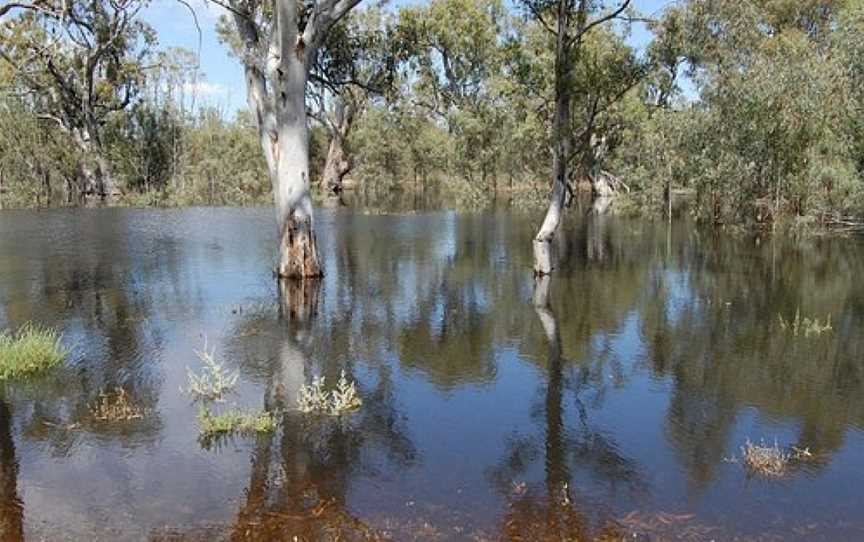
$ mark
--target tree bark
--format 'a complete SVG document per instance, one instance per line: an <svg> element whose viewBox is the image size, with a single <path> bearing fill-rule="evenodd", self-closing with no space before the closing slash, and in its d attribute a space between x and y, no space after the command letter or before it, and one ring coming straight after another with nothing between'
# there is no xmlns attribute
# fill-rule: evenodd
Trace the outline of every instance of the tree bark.
<svg viewBox="0 0 864 542"><path fill-rule="evenodd" d="M114 179L112 167L101 144L98 139L94 140L93 130L84 130L72 129L67 131L71 133L75 142L84 155L80 163L79 168L83 182L81 187L84 198L104 202L111 202L119 196L120 192Z"/></svg>
<svg viewBox="0 0 864 542"><path fill-rule="evenodd" d="M283 59L282 69L283 87L278 106L276 140L269 143L275 148L270 173L276 196L277 219L281 235L278 275L284 278L300 279L319 277L323 275L317 251L317 244L314 231L309 172L309 137L305 103L306 68L292 51L288 60Z"/></svg>
<svg viewBox="0 0 864 542"><path fill-rule="evenodd" d="M556 264L553 252L552 241L558 230L561 221L565 203L568 178L568 169L567 162L571 153L572 143L569 131L570 124L572 61L570 53L572 46L569 30L571 12L568 0L558 0L555 69L555 114L553 125L554 148L552 190L549 206L542 225L533 242L534 262L534 273L539 276L551 274ZM585 0L580 0L579 11L577 15L579 33L584 26Z"/></svg>
<svg viewBox="0 0 864 542"><path fill-rule="evenodd" d="M335 101L333 118L329 120L330 141L328 152L320 185L323 192L332 197L338 197L343 190L343 179L350 172L352 164L345 148L345 144L353 122L354 113L351 105L346 103L343 97L337 96Z"/></svg>
<svg viewBox="0 0 864 542"><path fill-rule="evenodd" d="M321 0L314 3L301 30L301 6L292 0L275 0L273 16L268 43L264 43L263 29L247 11L248 4L230 0L237 30L244 44L243 62L247 81L247 97L250 107L256 114L260 141L273 187L280 242L280 255L276 273L283 278L303 279L321 277L323 273L317 250L310 193L309 160L309 138L305 98L309 70L330 27L361 0ZM259 53L266 48L268 52L263 63Z"/></svg>

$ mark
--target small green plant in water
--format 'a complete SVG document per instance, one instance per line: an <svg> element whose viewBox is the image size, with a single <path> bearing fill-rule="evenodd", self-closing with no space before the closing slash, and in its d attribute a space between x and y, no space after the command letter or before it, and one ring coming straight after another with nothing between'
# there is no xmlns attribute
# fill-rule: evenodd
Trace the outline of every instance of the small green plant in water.
<svg viewBox="0 0 864 542"><path fill-rule="evenodd" d="M813 336L819 336L834 329L831 324L831 316L829 313L825 323L820 322L819 318L809 318L807 317L801 318L800 309L797 309L794 320L789 321L783 318L782 314L778 315L780 328L784 331L790 332L796 337L802 335L806 338Z"/></svg>
<svg viewBox="0 0 864 542"><path fill-rule="evenodd" d="M236 410L230 410L216 415L203 407L199 411L197 417L202 437L208 439L233 433L249 434L254 433L264 433L274 431L277 424L272 414L268 412L246 413Z"/></svg>
<svg viewBox="0 0 864 542"><path fill-rule="evenodd" d="M27 323L14 334L7 331L0 333L0 381L23 376L27 376L42 372L58 365L64 360L67 354L61 343L61 335L55 331L32 323Z"/></svg>
<svg viewBox="0 0 864 542"><path fill-rule="evenodd" d="M225 394L230 393L234 388L239 378L239 371L229 372L219 363L215 359L214 353L207 351L206 342L204 348L200 351L195 352L204 366L200 373L196 373L191 369L187 367L188 380L189 382L186 391L195 399L214 401L221 400Z"/></svg>
<svg viewBox="0 0 864 542"><path fill-rule="evenodd" d="M299 391L298 400L298 409L304 413L316 413L337 416L356 409L362 405L362 401L357 393L355 384L348 381L344 370L342 370L336 389L328 392L325 388L325 377L321 376L314 378L311 385L303 385Z"/></svg>

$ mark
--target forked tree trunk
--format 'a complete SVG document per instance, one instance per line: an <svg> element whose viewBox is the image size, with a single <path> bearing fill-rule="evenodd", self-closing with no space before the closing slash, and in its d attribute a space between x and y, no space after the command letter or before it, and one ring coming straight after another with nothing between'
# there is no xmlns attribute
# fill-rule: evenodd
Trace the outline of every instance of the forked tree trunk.
<svg viewBox="0 0 864 542"><path fill-rule="evenodd" d="M268 4L273 9L268 29L255 22L263 7L260 3L227 0L243 45L242 59L247 83L247 101L256 116L260 141L273 187L280 241L280 256L276 272L280 277L296 279L315 278L323 275L317 250L310 193L308 129L305 100L308 71L315 63L316 54L331 27L361 0L315 1L300 4L292 0L274 0ZM307 12L299 13L304 7L312 7Z"/></svg>

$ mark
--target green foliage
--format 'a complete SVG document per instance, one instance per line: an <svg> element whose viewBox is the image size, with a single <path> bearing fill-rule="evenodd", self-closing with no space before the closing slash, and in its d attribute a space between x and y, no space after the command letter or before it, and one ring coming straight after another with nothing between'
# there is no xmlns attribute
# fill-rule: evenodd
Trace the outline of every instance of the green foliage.
<svg viewBox="0 0 864 542"><path fill-rule="evenodd" d="M595 26L572 50L570 134L574 143L569 162L574 181L586 180L605 170L619 177L632 189L625 207L656 215L667 213L669 194L683 189L695 195L692 211L705 224L773 225L784 220L813 227L857 224L864 210L864 4L847 0L740 2L689 0L669 6L649 27L655 36L642 55L629 46L619 26ZM333 27L312 71L310 148L313 180L323 172L330 141L339 136L351 166L349 176L370 200L382 200L405 191L441 195L466 207L484 207L505 191L518 206L543 201L549 185L555 88L553 17L549 2L533 2L545 20L496 0L432 0L427 3L354 11ZM84 49L53 47L51 28L68 41L71 32L89 32L58 22L55 2L47 2L45 12L21 11L3 30L4 56L0 62L0 207L78 204L89 187L85 167L95 155L105 156L130 205L254 205L273 200L254 119L244 110L230 117L218 109L194 106L195 96L187 90L203 79L193 54L178 48L153 52L153 31L132 16L128 30L106 45L113 51L95 71L79 65ZM90 78L94 83L92 112L72 110L56 131L59 102L42 90L64 84L77 88ZM98 26L126 13L105 2L72 3L75 12ZM22 70L21 58L51 43L51 58L70 75L59 80L42 60ZM220 38L236 53L239 43L232 24L219 23ZM339 129L333 121L337 102L350 111L350 121ZM99 148L91 152L78 145L84 132ZM266 9L255 13L266 30L272 13ZM592 1L587 8L594 17L604 9ZM146 59L158 68L141 70Z"/></svg>
<svg viewBox="0 0 864 542"><path fill-rule="evenodd" d="M0 333L0 381L32 375L43 372L60 364L68 354L62 345L60 336L56 331L33 324L28 323L14 333L7 331Z"/></svg>
<svg viewBox="0 0 864 542"><path fill-rule="evenodd" d="M650 92L659 95L674 75L670 70L686 59L700 95L698 101L672 107L667 103L636 131L625 167L645 193L647 206L655 208L666 198L659 197L668 186L691 187L696 191L695 213L700 219L717 224L773 224L785 217L813 216L826 225L862 214L861 156L854 135L860 122L862 102L854 79L862 72L850 53L862 40L853 38L857 17L844 10L845 2L830 1L747 3L723 3L693 0L667 13L652 49L661 71ZM861 7L849 8L860 13Z"/></svg>

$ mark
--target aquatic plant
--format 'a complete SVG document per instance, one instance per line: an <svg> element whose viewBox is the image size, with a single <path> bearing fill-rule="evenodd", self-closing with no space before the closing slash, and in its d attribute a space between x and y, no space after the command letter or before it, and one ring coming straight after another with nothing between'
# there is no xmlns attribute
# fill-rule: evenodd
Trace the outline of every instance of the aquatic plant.
<svg viewBox="0 0 864 542"><path fill-rule="evenodd" d="M759 444L755 444L748 439L741 449L743 464L747 469L754 473L766 476L777 477L781 476L785 473L790 460L790 455L778 446L776 440L773 445L766 445L763 441Z"/></svg>
<svg viewBox="0 0 864 542"><path fill-rule="evenodd" d="M222 400L225 394L230 393L234 388L239 378L239 371L229 372L215 359L214 352L207 352L206 341L204 348L200 351L194 351L204 366L199 374L195 373L192 369L187 367L188 383L186 391L195 399L214 401Z"/></svg>
<svg viewBox="0 0 864 542"><path fill-rule="evenodd" d="M276 423L272 414L268 412L244 412L234 409L218 414L213 413L205 407L200 407L197 417L202 437L206 439L226 434L237 433L244 434L270 432L275 430Z"/></svg>
<svg viewBox="0 0 864 542"><path fill-rule="evenodd" d="M762 441L757 445L748 439L741 449L743 466L750 472L759 475L769 477L780 477L786 475L792 462L805 460L813 456L807 448L798 448L794 446L787 450L780 447L776 440L773 445L769 445Z"/></svg>
<svg viewBox="0 0 864 542"><path fill-rule="evenodd" d="M315 377L310 385L301 386L298 396L298 409L304 413L310 413L327 414L335 416L357 409L362 405L362 401L357 392L355 382L349 382L343 369L335 390L329 391L325 390L325 376Z"/></svg>
<svg viewBox="0 0 864 542"><path fill-rule="evenodd" d="M304 413L329 411L329 393L324 389L325 379L322 375L321 377L315 377L310 385L305 385L301 386L298 396L298 409Z"/></svg>
<svg viewBox="0 0 864 542"><path fill-rule="evenodd" d="M97 420L110 422L127 421L143 418L146 413L146 409L134 404L125 390L117 386L113 392L103 392L99 394L99 399L90 409L92 416Z"/></svg>
<svg viewBox="0 0 864 542"><path fill-rule="evenodd" d="M65 359L67 352L61 344L61 335L54 330L31 323L27 323L14 334L7 331L0 333L0 381L35 374L51 368L59 364Z"/></svg>
<svg viewBox="0 0 864 542"><path fill-rule="evenodd" d="M829 313L824 324L817 318L800 317L800 308L796 310L795 318L790 321L783 318L782 314L778 315L780 328L784 331L790 332L796 337L802 334L806 338L814 335L819 336L833 329L831 325L831 316Z"/></svg>

